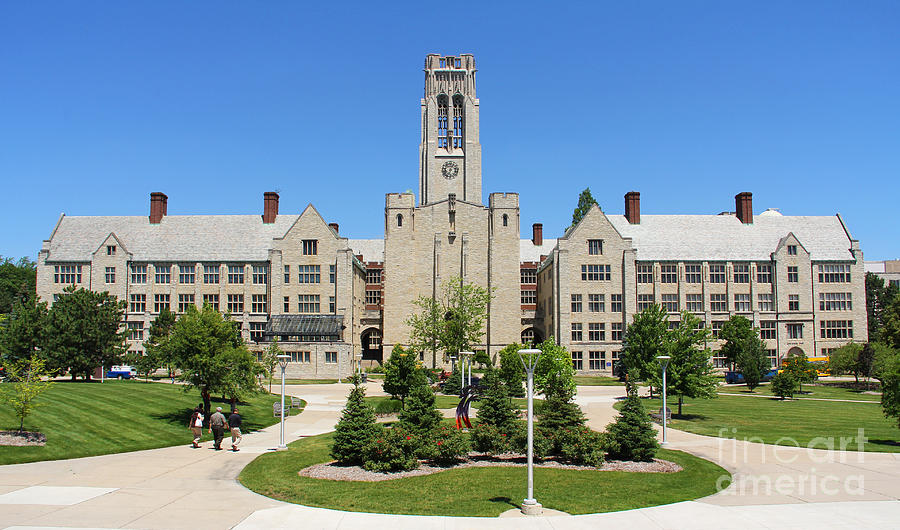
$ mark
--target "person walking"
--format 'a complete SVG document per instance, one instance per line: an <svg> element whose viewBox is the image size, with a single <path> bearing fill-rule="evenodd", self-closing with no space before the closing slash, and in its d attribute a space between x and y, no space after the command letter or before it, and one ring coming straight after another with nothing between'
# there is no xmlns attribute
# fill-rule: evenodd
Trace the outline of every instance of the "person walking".
<svg viewBox="0 0 900 530"><path fill-rule="evenodd" d="M232 451L238 451L237 445L241 442L242 438L241 429L242 420L237 408L234 408L228 419L228 424L231 430L232 442Z"/></svg>
<svg viewBox="0 0 900 530"><path fill-rule="evenodd" d="M199 407L194 409L188 425L194 436L192 444L193 448L199 448L200 446L199 442L202 436L202 426L204 417Z"/></svg>
<svg viewBox="0 0 900 530"><path fill-rule="evenodd" d="M225 416L222 413L222 407L217 407L215 413L211 415L209 425L209 432L214 436L214 450L221 450L221 443L224 437L224 433L226 422Z"/></svg>

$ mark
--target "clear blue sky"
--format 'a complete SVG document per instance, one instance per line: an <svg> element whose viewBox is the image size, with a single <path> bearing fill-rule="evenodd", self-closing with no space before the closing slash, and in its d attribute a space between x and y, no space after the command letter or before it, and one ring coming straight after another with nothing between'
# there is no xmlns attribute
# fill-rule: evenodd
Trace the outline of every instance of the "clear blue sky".
<svg viewBox="0 0 900 530"><path fill-rule="evenodd" d="M485 191L519 191L524 238L533 222L543 222L545 237L557 237L569 223L579 192L588 186L607 213L622 213L624 192L641 191L643 213L715 213L733 209L736 192L753 191L755 213L773 206L788 215L843 215L869 260L900 258L898 203L900 188L900 1L854 2L392 2L5 2L0 5L0 175L3 179L1 256L35 256L63 211L69 215L148 215L150 191L164 191L169 197L169 214L261 214L263 191L281 192L281 213L299 213L309 202L351 238L382 238L384 193L417 189L417 152L425 54L475 53L478 69Z"/></svg>

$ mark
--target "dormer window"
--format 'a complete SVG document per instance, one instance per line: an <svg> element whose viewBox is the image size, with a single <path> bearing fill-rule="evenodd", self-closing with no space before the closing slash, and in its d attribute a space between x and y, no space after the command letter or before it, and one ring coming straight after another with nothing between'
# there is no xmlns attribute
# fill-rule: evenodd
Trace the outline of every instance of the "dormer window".
<svg viewBox="0 0 900 530"><path fill-rule="evenodd" d="M796 255L798 254L797 245L788 245L787 248L787 254L790 255Z"/></svg>
<svg viewBox="0 0 900 530"><path fill-rule="evenodd" d="M111 256L115 256L116 254L116 246L114 245L107 245L106 249L107 253L107 255Z"/></svg>

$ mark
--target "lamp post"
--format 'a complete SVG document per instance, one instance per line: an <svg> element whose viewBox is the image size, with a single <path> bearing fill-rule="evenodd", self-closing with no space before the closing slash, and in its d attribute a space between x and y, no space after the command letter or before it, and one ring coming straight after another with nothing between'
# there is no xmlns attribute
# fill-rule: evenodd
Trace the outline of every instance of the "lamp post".
<svg viewBox="0 0 900 530"><path fill-rule="evenodd" d="M534 370L542 352L538 349L523 349L517 351L527 374L527 498L524 499L522 505L522 512L526 515L540 515L542 512L542 505L535 500L533 490L533 422L534 418L533 409L533 384Z"/></svg>
<svg viewBox="0 0 900 530"><path fill-rule="evenodd" d="M290 355L285 354L277 355L278 362L281 369L281 397L280 420L280 442L277 450L286 450L287 448L285 442L284 426L285 396L285 372L287 364L290 359Z"/></svg>
<svg viewBox="0 0 900 530"><path fill-rule="evenodd" d="M465 359L465 363L463 366L463 373L465 378L466 370L465 366L468 366L468 374L467 379L468 385L471 385L471 372L472 358L475 352L467 351L465 352L460 352L460 355ZM466 387L466 379L464 379L462 387Z"/></svg>
<svg viewBox="0 0 900 530"><path fill-rule="evenodd" d="M668 414L667 403L667 386L666 375L667 367L671 359L671 356L657 356L656 358L660 365L662 370L662 409L661 413L662 417L662 431L663 435L661 445L667 445L667 418Z"/></svg>

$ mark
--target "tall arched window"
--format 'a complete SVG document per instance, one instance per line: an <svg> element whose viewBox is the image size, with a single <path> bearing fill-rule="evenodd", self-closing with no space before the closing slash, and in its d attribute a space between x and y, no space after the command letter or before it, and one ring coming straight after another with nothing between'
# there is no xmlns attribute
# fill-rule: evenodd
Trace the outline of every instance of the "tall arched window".
<svg viewBox="0 0 900 530"><path fill-rule="evenodd" d="M438 118L437 143L438 147L448 147L448 112L449 100L447 96L442 94L437 97L438 109Z"/></svg>
<svg viewBox="0 0 900 530"><path fill-rule="evenodd" d="M502 224L504 227L508 226L508 216L507 214L503 214L502 219Z"/></svg>
<svg viewBox="0 0 900 530"><path fill-rule="evenodd" d="M464 107L464 98L460 94L453 97L453 129L452 134L453 148L463 148L464 121L464 115L463 111Z"/></svg>
<svg viewBox="0 0 900 530"><path fill-rule="evenodd" d="M402 214L397 214L396 218L397 224L398 227L402 227L403 222L403 218Z"/></svg>

